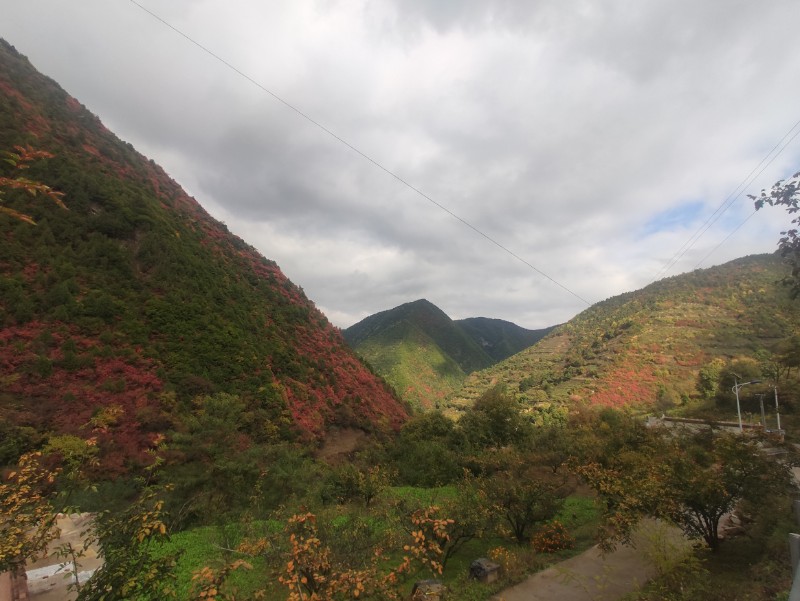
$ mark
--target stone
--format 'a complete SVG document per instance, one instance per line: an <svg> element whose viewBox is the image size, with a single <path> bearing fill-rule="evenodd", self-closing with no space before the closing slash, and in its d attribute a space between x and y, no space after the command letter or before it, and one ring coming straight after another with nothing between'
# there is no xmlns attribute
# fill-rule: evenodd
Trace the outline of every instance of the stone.
<svg viewBox="0 0 800 601"><path fill-rule="evenodd" d="M479 558L471 563L469 570L471 577L487 584L496 581L500 575L500 565L485 558Z"/></svg>
<svg viewBox="0 0 800 601"><path fill-rule="evenodd" d="M441 581L433 579L415 582L411 597L412 601L440 601L444 598L445 588Z"/></svg>

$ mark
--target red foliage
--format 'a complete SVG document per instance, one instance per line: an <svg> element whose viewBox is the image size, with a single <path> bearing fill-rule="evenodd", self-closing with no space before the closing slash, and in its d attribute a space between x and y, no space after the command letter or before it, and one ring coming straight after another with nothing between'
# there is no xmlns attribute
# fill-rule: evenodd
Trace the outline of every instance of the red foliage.
<svg viewBox="0 0 800 601"><path fill-rule="evenodd" d="M132 465L145 465L149 460L144 452L152 445L152 434L141 430L136 414L148 406L158 407L157 394L162 390L162 383L155 374L155 365L142 358L123 359L96 355L92 351L100 346L98 341L80 336L71 328L62 324L51 325L40 322L32 322L22 327L10 327L0 331L0 372L3 376L5 393L31 409L28 414L38 416L40 423L34 425L44 430L86 437L95 436L102 453L102 468L105 474L112 476L124 472ZM121 407L121 415L110 428L92 430L88 423L101 408L110 406ZM76 355L88 365L79 369L68 369L61 365L65 356L60 347L67 337L76 345ZM46 346L40 341L50 338Z"/></svg>
<svg viewBox="0 0 800 601"><path fill-rule="evenodd" d="M48 148L58 155L60 146L69 150L70 157L94 171L111 174L152 192L167 212L180 217L184 223L232 274L250 271L273 288L287 304L304 309L308 317L288 324L264 314L264 332L292 346L308 367L308 373L295 377L285 374L270 375L270 357L263 358L265 384L275 384L282 390L298 428L309 436L319 436L336 420L350 419L374 427L398 427L408 417L405 408L382 381L371 373L353 354L339 333L277 266L230 233L225 225L215 220L160 167L123 144L75 99L63 95L63 108L55 123L50 103L62 93L50 80L27 83L52 86L50 97L28 96L15 86L14 79L0 72L0 93L12 100L16 122L29 124L28 129L47 133ZM34 322L0 331L0 383L4 392L28 406L42 428L90 436L84 426L99 408L113 405L121 407L124 414L108 431L97 433L108 469L119 471L128 463L141 462L143 450L151 444L151 432L143 432L136 415L144 409L158 410L158 396L163 386L156 373L161 366L140 356L123 354L125 342L110 352L95 338L82 336L79 330L71 325ZM61 347L68 336L74 342L80 366L68 365ZM36 277L39 267L31 262L23 274L30 281ZM50 337L51 342L44 344L41 340Z"/></svg>
<svg viewBox="0 0 800 601"><path fill-rule="evenodd" d="M616 368L603 378L602 382L591 396L590 400L592 404L613 407L619 407L638 404L651 403L656 399L656 379L651 370L629 366L621 366Z"/></svg>

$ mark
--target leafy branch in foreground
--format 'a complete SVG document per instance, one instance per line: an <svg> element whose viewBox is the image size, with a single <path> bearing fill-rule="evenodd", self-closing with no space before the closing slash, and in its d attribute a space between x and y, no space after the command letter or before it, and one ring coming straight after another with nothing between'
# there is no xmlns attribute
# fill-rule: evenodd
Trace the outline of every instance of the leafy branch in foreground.
<svg viewBox="0 0 800 601"><path fill-rule="evenodd" d="M22 221L35 225L37 224L32 217L3 205L3 189L23 191L34 197L40 194L46 196L62 209L68 209L62 201L64 194L53 189L49 186L20 175L21 172L29 168L34 161L55 156L48 152L34 149L30 147L14 146L15 152L4 151L2 160L13 168L12 176L0 176L0 212Z"/></svg>
<svg viewBox="0 0 800 601"><path fill-rule="evenodd" d="M14 569L19 566L24 566L27 560L40 555L58 534L55 525L56 514L48 489L52 488L59 472L48 468L42 462L42 454L37 452L21 456L17 469L9 474L6 482L0 483L0 572Z"/></svg>
<svg viewBox="0 0 800 601"><path fill-rule="evenodd" d="M760 196L748 195L754 202L755 210L760 210L766 204L773 206L785 206L788 213L793 215L800 211L800 170L787 180L780 180L773 185L769 193L762 189ZM794 217L790 223L795 226L781 232L782 236L779 240L778 245L781 255L791 266L791 276L786 279L786 283L792 286L792 294L795 298L800 295L800 235L796 226L800 223L800 217Z"/></svg>

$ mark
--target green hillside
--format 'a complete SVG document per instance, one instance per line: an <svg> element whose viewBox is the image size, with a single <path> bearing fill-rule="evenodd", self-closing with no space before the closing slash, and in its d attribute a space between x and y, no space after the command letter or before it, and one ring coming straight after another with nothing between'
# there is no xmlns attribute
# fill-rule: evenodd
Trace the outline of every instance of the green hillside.
<svg viewBox="0 0 800 601"><path fill-rule="evenodd" d="M346 329L343 333L348 343L358 350L362 342L400 323L405 322L425 332L430 339L466 373L489 366L493 363L491 357L451 319L440 309L425 299L421 299L370 316Z"/></svg>
<svg viewBox="0 0 800 601"><path fill-rule="evenodd" d="M490 368L470 375L461 390L450 397L446 403L450 414L456 415L492 386L503 385L523 402L545 414L570 404L586 404L616 407L643 406L665 410L682 407L698 399L698 377L702 369L738 359L746 359L757 364L762 371L769 371L786 340L798 332L800 307L780 281L786 274L786 267L776 255L760 255L742 258L723 265L665 279L638 291L627 293L596 304L555 330L534 346ZM791 391L787 391L787 401L791 400Z"/></svg>
<svg viewBox="0 0 800 601"><path fill-rule="evenodd" d="M553 330L555 326L537 330L528 330L508 321L483 317L460 319L454 322L480 345L483 350L497 363L533 345Z"/></svg>
<svg viewBox="0 0 800 601"><path fill-rule="evenodd" d="M423 299L372 315L344 330L343 334L348 343L383 377L391 384L400 396L418 410L426 410L438 406L442 400L460 386L466 374L493 364L491 357L451 319L440 309L428 301Z"/></svg>
<svg viewBox="0 0 800 601"><path fill-rule="evenodd" d="M393 386L399 395L416 409L425 410L441 407L443 400L460 388L467 374L491 365L532 345L554 329L528 330L504 320L479 317L454 321L429 301L422 299L368 317L342 332L346 340L383 377Z"/></svg>
<svg viewBox="0 0 800 601"><path fill-rule="evenodd" d="M398 322L362 342L358 347L358 351L395 389L400 396L413 407L420 410L427 410L438 407L444 399L461 385L466 375L456 362L442 351L441 347L426 333L419 328L407 322Z"/></svg>

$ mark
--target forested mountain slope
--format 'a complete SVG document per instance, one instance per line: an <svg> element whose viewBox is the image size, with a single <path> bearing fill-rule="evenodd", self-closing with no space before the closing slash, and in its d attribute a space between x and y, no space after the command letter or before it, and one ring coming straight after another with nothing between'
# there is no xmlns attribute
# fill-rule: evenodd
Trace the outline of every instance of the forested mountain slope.
<svg viewBox="0 0 800 601"><path fill-rule="evenodd" d="M533 344L552 329L530 331L507 321L479 317L454 321L430 301L420 299L370 316L345 330L344 335L349 344L375 368L395 389L401 397L417 409L426 410L441 406L442 401L461 386L467 374L495 363Z"/></svg>
<svg viewBox="0 0 800 601"><path fill-rule="evenodd" d="M507 321L499 319L482 317L474 317L454 321L458 326L480 345L483 350L497 363L533 345L553 330L555 326L536 330L529 330Z"/></svg>
<svg viewBox="0 0 800 601"><path fill-rule="evenodd" d="M0 213L0 452L3 460L35 445L49 432L95 437L107 469L121 472L144 461L143 452L164 432L181 430L187 415L200 410L197 399L226 392L241 403L237 443L244 448L253 443L301 436L320 437L332 424L370 429L396 427L408 417L404 404L351 351L340 334L280 269L214 219L159 167L112 134L76 100L36 70L8 44L0 40L0 151L9 151L18 145L44 150L55 155L32 166L26 175L63 192L67 210L16 191L4 192L5 206L33 215L35 227Z"/></svg>
<svg viewBox="0 0 800 601"><path fill-rule="evenodd" d="M349 344L356 348L364 341L404 323L421 330L432 340L466 373L489 366L493 362L490 356L449 317L439 308L424 298L370 316L346 329L344 335Z"/></svg>
<svg viewBox="0 0 800 601"><path fill-rule="evenodd" d="M766 371L788 339L797 333L800 322L800 303L790 298L788 289L779 282L788 273L785 265L777 255L759 255L746 257L718 266L661 280L641 290L620 295L592 306L530 348L490 368L470 375L463 388L446 401L451 413L456 415L490 387L502 384L546 420L548 415L576 402L617 407L639 405L666 409L680 405L697 396L698 377L701 370L711 364L743 358L761 363Z"/></svg>

